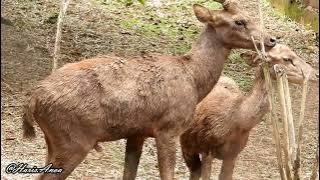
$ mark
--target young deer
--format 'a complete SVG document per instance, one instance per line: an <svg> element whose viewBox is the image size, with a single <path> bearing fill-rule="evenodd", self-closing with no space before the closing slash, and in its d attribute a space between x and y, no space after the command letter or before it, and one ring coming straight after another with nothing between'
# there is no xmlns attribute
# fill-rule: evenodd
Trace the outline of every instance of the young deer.
<svg viewBox="0 0 320 180"><path fill-rule="evenodd" d="M103 58L95 58L65 65L40 82L33 92L25 108L23 119L24 137L35 137L33 124L35 120L44 133L48 150L46 163L53 163L53 166L65 169L61 174L42 174L39 179L65 179L84 158L91 149L100 147L96 143L106 141L114 141L123 138L127 139L125 162L124 179L131 179L135 178L144 140L148 137L154 137L156 141L160 174L161 179L170 180L174 179L175 153L178 139L192 121L196 106L210 91L217 82L231 49L236 48L255 49L250 37L259 38L261 32L257 25L243 12L239 10L233 2L227 0L223 5L224 9L213 11L199 5L193 5L194 12L197 18L206 25L199 38L188 55L183 56L153 55L141 57L125 57L107 56ZM264 33L264 42L269 49L275 45L275 39Z"/></svg>
<svg viewBox="0 0 320 180"><path fill-rule="evenodd" d="M269 111L269 106L267 98L267 93L266 84L262 69L259 65L256 69L254 84L249 95L245 96L233 80L227 77L221 77L216 85L213 89L197 106L194 122L188 130L183 133L180 140L184 159L191 173L190 180L197 180L201 176L203 180L210 180L211 165L213 158L223 160L219 180L231 180L236 158L246 145L250 130L262 121L263 116ZM305 78L314 78L314 73L313 69L286 46L282 45L277 45L268 52L268 58L270 62L270 69L273 70L272 66L276 64L282 65L288 74L288 82L301 84ZM250 64L256 64L259 59L255 58L256 54L244 54L243 57L248 58ZM274 78L275 78L274 71L271 71ZM201 161L199 156L201 154Z"/></svg>

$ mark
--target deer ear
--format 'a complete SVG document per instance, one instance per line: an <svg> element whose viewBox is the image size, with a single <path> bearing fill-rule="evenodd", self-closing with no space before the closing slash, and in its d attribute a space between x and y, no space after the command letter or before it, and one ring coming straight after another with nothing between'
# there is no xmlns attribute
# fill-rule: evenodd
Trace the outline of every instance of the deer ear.
<svg viewBox="0 0 320 180"><path fill-rule="evenodd" d="M193 7L194 12L196 16L199 21L205 23L211 20L212 18L212 14L211 16L210 10L198 4L194 4Z"/></svg>
<svg viewBox="0 0 320 180"><path fill-rule="evenodd" d="M225 0L223 3L223 8L228 11L234 13L236 13L238 10L238 2L234 0Z"/></svg>
<svg viewBox="0 0 320 180"><path fill-rule="evenodd" d="M247 51L245 52L240 54L240 56L249 66L253 67L257 67L261 60L256 52L252 51Z"/></svg>

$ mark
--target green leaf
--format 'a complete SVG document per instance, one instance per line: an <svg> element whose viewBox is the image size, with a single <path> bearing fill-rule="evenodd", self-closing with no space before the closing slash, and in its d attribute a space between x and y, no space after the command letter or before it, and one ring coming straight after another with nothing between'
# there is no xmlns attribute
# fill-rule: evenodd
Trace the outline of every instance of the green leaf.
<svg viewBox="0 0 320 180"><path fill-rule="evenodd" d="M140 3L144 5L145 4L145 0L138 0Z"/></svg>
<svg viewBox="0 0 320 180"><path fill-rule="evenodd" d="M133 4L133 0L126 0L125 3L126 6L131 6Z"/></svg>

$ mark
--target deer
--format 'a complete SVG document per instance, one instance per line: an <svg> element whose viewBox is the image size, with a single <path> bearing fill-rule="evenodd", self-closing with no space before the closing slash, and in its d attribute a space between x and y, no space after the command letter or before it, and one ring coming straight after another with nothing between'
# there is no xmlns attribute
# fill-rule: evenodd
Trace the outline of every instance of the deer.
<svg viewBox="0 0 320 180"><path fill-rule="evenodd" d="M257 53L248 51L240 56L249 64L255 68L255 77L253 85L249 94L245 95L233 79L225 76L221 76L218 82L211 91L197 106L193 123L190 128L181 135L180 141L183 157L187 166L190 171L190 180L197 180L201 177L204 180L209 180L211 172L212 160L217 159L222 160L222 164L219 176L219 180L232 180L233 170L235 166L235 162L239 154L245 147L247 143L250 131L263 120L264 115L270 111L269 106L267 86L262 67L258 64L262 62ZM289 83L302 84L305 80L316 81L316 77L315 70L287 46L280 44L276 44L267 54L267 59L272 79L276 79L275 72L275 67L279 68L286 72Z"/></svg>
<svg viewBox="0 0 320 180"><path fill-rule="evenodd" d="M39 179L66 179L70 174L92 149L101 150L98 142L115 141L121 139L126 139L125 165L123 179L135 179L144 141L148 137L155 138L160 175L162 180L173 180L176 155L176 148L180 136L192 122L196 106L211 90L217 82L222 71L225 62L232 49L240 48L247 49L255 49L251 37L258 39L262 37L267 49L271 49L276 43L276 39L268 33L263 33L260 29L248 15L239 9L235 1L219 0L224 9L216 10L210 10L198 4L192 6L197 19L205 25L204 29L191 49L187 54L179 56L152 54L131 57L110 55L89 59L67 64L58 69L37 84L30 94L24 109L22 128L24 138L32 139L35 135L34 123L37 123L44 134L47 150L46 163L52 163L53 167L64 168L63 172L59 174L41 174Z"/></svg>

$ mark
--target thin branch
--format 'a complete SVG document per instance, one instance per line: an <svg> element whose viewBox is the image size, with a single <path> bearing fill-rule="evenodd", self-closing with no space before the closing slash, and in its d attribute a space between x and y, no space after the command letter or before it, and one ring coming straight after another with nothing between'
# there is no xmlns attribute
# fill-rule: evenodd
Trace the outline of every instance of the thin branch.
<svg viewBox="0 0 320 180"><path fill-rule="evenodd" d="M0 106L5 108L12 107L23 107L23 105L21 104L13 104L15 105L11 104L9 105L2 105Z"/></svg>
<svg viewBox="0 0 320 180"><path fill-rule="evenodd" d="M58 65L58 61L60 50L61 35L62 27L63 20L67 10L68 6L70 2L70 0L61 0L60 12L58 17L57 26L56 36L55 43L54 51L53 64L53 69L51 70L55 71L57 69Z"/></svg>
<svg viewBox="0 0 320 180"><path fill-rule="evenodd" d="M287 108L285 99L285 95L283 81L283 74L280 75L279 71L277 72L276 70L276 73L278 88L280 98L280 102L282 110L283 123L284 137L284 152L285 164L286 175L287 179L291 180L292 179L291 170L292 170L291 157L289 151L289 132L287 112ZM283 73L285 72L280 72Z"/></svg>
<svg viewBox="0 0 320 180"><path fill-rule="evenodd" d="M280 138L279 127L276 116L275 107L274 97L274 93L270 76L269 68L267 62L265 48L263 39L264 29L264 22L261 4L262 4L261 0L258 0L258 7L259 13L260 25L261 33L260 38L261 54L259 51L256 45L253 37L251 37L252 41L257 52L260 57L264 62L263 68L264 74L267 84L268 95L268 99L270 106L271 113L269 113L268 118L270 122L272 122L273 131L273 135L275 142L277 159L278 161L278 166L280 174L282 180L286 179L284 172L284 166L285 166L287 170L286 172L288 172L288 164L286 167L282 161L282 155Z"/></svg>
<svg viewBox="0 0 320 180"><path fill-rule="evenodd" d="M271 112L269 115L269 119L272 123L273 133L274 141L275 139L276 152L278 164L278 166L280 174L282 180L287 179L285 178L284 169L284 163L282 157L281 144L281 140L279 127L278 120L275 110L274 100L272 100ZM271 96L274 97L274 95ZM273 92L273 89L272 90Z"/></svg>
<svg viewBox="0 0 320 180"><path fill-rule="evenodd" d="M282 160L281 141L278 121L277 114L275 108L274 95L274 91L272 85L269 69L267 63L265 63L263 69L265 78L267 82L268 95L268 99L270 106L271 113L269 113L269 121L272 122L273 132L273 136L275 141L276 149L276 153L278 162L278 166L281 178L284 180L285 179L284 170L283 160Z"/></svg>
<svg viewBox="0 0 320 180"><path fill-rule="evenodd" d="M255 40L253 36L251 36L251 40L253 43L255 49L257 53L260 58L263 58L255 42Z"/></svg>
<svg viewBox="0 0 320 180"><path fill-rule="evenodd" d="M278 119L275 110L274 106L275 108L274 96L274 92L270 75L268 64L265 59L263 66L263 71L267 86L268 97L270 112L267 117L268 119L272 124L273 131L272 131L275 142L276 149L276 153L279 171L281 176L281 179L285 180L284 169L282 159L281 143L280 139L281 140L279 131L279 127L277 119ZM258 49L253 36L251 36L251 39L255 48L256 51L260 58L265 58Z"/></svg>
<svg viewBox="0 0 320 180"><path fill-rule="evenodd" d="M289 141L289 151L291 162L290 162L294 167L294 160L296 156L296 146L295 131L293 117L291 104L291 99L290 95L289 88L288 80L286 75L283 76L285 98L286 104L288 125Z"/></svg>
<svg viewBox="0 0 320 180"><path fill-rule="evenodd" d="M301 146L303 130L303 123L304 119L306 102L307 90L308 85L307 81L303 83L302 92L302 97L301 101L300 114L298 124L298 136L296 146L296 150L294 166L294 177L296 177L295 180L299 179L301 172L301 166L300 168L301 162L300 156L301 150Z"/></svg>
<svg viewBox="0 0 320 180"><path fill-rule="evenodd" d="M260 22L261 35L260 36L260 42L262 55L265 57L266 55L263 37L264 31L264 22L262 9L261 4L262 4L261 0L259 0L258 3L259 16Z"/></svg>

